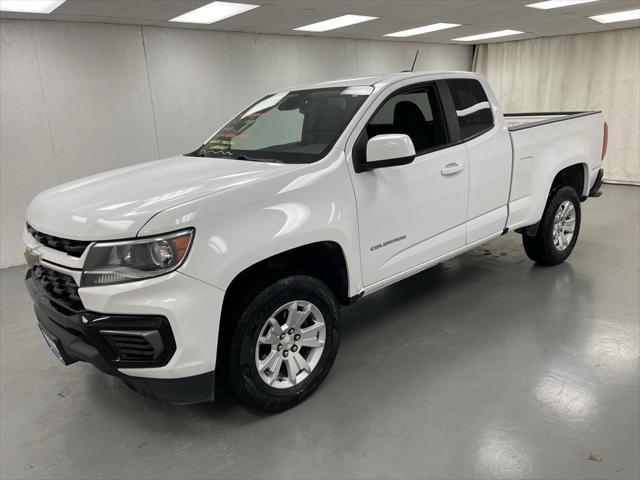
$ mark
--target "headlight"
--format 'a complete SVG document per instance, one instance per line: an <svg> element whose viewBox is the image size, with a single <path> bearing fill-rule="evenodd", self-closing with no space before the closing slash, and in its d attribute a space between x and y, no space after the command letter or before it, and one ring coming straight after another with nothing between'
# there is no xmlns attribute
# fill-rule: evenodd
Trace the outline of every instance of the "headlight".
<svg viewBox="0 0 640 480"><path fill-rule="evenodd" d="M179 267L187 256L193 237L193 230L185 230L174 233L142 239L100 243L96 243L91 246L87 257L81 283L83 287L115 284L140 280L158 276L168 273Z"/></svg>

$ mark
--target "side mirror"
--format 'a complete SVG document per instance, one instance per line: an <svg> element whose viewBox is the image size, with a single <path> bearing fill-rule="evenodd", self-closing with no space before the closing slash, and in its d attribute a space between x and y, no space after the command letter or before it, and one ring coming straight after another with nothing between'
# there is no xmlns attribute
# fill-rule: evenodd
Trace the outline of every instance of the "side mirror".
<svg viewBox="0 0 640 480"><path fill-rule="evenodd" d="M363 171L379 168L409 164L414 160L416 154L414 146L409 136L405 134L382 134L374 137L368 140L366 148L366 162L361 166Z"/></svg>

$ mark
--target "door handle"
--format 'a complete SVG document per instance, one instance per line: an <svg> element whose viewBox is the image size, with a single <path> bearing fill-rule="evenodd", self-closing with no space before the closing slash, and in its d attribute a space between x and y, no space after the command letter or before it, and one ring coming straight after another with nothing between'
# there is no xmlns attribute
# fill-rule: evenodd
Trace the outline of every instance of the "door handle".
<svg viewBox="0 0 640 480"><path fill-rule="evenodd" d="M441 171L442 176L443 175L452 175L461 171L465 168L465 164L463 163L450 163L445 166Z"/></svg>

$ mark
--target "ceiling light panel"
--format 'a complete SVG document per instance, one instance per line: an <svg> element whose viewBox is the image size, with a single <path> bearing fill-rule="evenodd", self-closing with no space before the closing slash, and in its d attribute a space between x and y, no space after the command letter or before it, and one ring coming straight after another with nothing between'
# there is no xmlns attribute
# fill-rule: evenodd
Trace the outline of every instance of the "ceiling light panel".
<svg viewBox="0 0 640 480"><path fill-rule="evenodd" d="M170 20L172 22L192 23L203 24L211 24L225 19L254 9L260 7L259 5L215 1L206 5L185 13Z"/></svg>
<svg viewBox="0 0 640 480"><path fill-rule="evenodd" d="M546 0L548 1L543 1L526 5L528 7L545 10L565 7L575 5L586 3L592 3L599 0Z"/></svg>
<svg viewBox="0 0 640 480"><path fill-rule="evenodd" d="M300 31L321 32L328 31L372 20L379 18L377 17L349 14L338 17L296 28L294 30Z"/></svg>
<svg viewBox="0 0 640 480"><path fill-rule="evenodd" d="M514 30L503 30L481 34L463 37L453 39L453 41L472 41L483 40L493 38L509 36L514 35L522 34L525 32Z"/></svg>
<svg viewBox="0 0 640 480"><path fill-rule="evenodd" d="M392 37L406 37L418 35L427 33L461 26L461 24L449 23L438 23L429 25L396 32L383 35L385 36Z"/></svg>
<svg viewBox="0 0 640 480"><path fill-rule="evenodd" d="M64 0L0 0L0 11L9 12L28 13L49 14L66 1Z"/></svg>
<svg viewBox="0 0 640 480"><path fill-rule="evenodd" d="M609 23L619 22L623 21L636 20L640 19L640 9L633 9L635 10L630 10L599 15L589 17L591 19L604 24Z"/></svg>

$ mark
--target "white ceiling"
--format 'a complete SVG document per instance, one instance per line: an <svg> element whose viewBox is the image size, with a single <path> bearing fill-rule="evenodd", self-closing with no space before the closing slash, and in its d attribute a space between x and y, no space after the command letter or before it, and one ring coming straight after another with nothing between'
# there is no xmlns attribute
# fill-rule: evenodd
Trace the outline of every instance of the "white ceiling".
<svg viewBox="0 0 640 480"><path fill-rule="evenodd" d="M493 40L504 41L568 34L592 32L640 26L640 21L629 21L604 25L590 19L589 16L631 9L640 7L640 0L604 0L552 10L539 10L524 6L539 0L234 0L243 3L261 4L261 7L210 25L181 24L167 21L172 18L206 4L213 0L68 0L49 15L0 13L0 18L8 18L146 25L231 31L401 41L451 43L452 38L507 29L521 30L525 34ZM298 27L348 13L375 16L379 19L323 33L312 33L291 30ZM404 38L382 37L385 34L438 22L459 23L461 27Z"/></svg>

